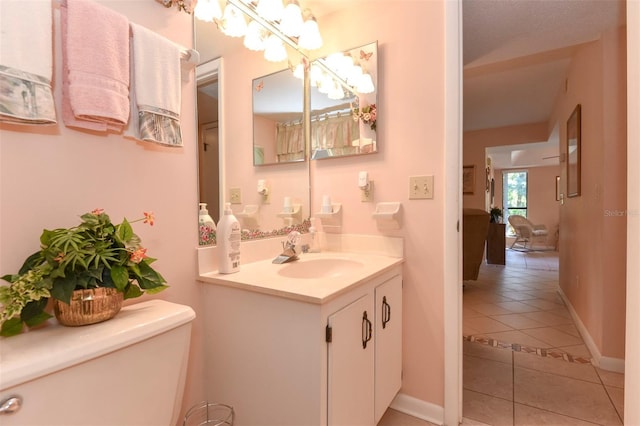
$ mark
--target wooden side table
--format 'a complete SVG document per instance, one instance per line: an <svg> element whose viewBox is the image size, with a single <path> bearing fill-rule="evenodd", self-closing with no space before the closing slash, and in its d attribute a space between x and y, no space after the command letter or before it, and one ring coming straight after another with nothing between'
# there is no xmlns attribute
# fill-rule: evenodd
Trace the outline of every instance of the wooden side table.
<svg viewBox="0 0 640 426"><path fill-rule="evenodd" d="M506 224L498 223L490 223L486 243L486 259L488 264L496 264L505 265L506 263L505 254L506 244L505 240Z"/></svg>

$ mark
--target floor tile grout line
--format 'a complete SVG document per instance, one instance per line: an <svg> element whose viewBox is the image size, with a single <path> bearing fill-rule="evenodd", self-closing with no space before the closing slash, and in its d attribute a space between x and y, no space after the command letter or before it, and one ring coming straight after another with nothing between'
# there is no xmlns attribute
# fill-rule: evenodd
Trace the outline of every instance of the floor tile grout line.
<svg viewBox="0 0 640 426"><path fill-rule="evenodd" d="M603 388L610 402L616 413L616 414L623 425L624 425L624 421L622 416L619 411L618 408L614 402L612 397L608 389L607 390L607 386L604 382L599 371L598 372L598 368L594 368L599 381ZM623 396L624 394L624 388L622 388L623 392ZM612 386L610 387L614 387L616 386Z"/></svg>

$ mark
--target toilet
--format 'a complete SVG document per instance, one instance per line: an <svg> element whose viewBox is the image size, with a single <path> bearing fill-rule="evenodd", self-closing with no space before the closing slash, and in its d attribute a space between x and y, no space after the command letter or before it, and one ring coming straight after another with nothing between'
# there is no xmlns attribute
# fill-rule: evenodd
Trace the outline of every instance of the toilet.
<svg viewBox="0 0 640 426"><path fill-rule="evenodd" d="M160 300L152 300L124 307L115 318L102 323L80 327L65 327L55 324L17 336L0 339L0 425L78 426L173 425L178 423L186 375L192 322L196 315L190 307ZM8 406L20 408L11 414L6 414Z"/></svg>

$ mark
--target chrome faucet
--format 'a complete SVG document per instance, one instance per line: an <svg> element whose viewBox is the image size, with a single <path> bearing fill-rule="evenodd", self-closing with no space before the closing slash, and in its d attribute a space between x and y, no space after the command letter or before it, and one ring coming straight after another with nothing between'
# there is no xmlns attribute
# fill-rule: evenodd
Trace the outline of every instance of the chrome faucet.
<svg viewBox="0 0 640 426"><path fill-rule="evenodd" d="M283 249L282 253L271 262L275 264L280 264L288 262L297 260L298 258L296 250L296 245L300 242L301 234L297 231L291 231L287 237L287 241L282 243Z"/></svg>

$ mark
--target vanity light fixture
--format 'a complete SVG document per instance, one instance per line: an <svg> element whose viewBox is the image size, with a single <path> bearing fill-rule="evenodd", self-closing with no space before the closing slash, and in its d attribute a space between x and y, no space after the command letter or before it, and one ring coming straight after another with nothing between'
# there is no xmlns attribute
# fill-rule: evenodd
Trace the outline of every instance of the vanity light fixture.
<svg viewBox="0 0 640 426"><path fill-rule="evenodd" d="M225 13L220 13L219 0L199 0L194 11L195 16L201 20L215 22L224 34L234 37L245 37L244 44L248 49L258 51L265 50L265 58L270 61L283 61L287 59L286 50L283 43L291 47L305 59L310 60L307 51L319 49L323 43L316 18L309 9L302 10L298 0L264 0L226 0ZM332 89L332 97L337 97L341 91L343 98L345 90L355 94L357 87L370 88L370 85L354 84L347 84L348 71L355 66L351 57L347 58L343 56L341 68L348 69L344 72L338 72L320 59L316 61L317 67L336 81L338 85L343 87L338 90L333 90L332 85L325 89L327 93ZM183 0L157 0L166 6ZM312 84L318 84L319 79L314 79L312 74ZM248 17L252 21L248 26L244 16ZM281 42L277 43L269 38L277 38ZM257 31L257 25L263 27L262 31Z"/></svg>
<svg viewBox="0 0 640 426"><path fill-rule="evenodd" d="M266 50L271 47L270 51L265 53L265 58L271 61L283 61L287 59L286 50L283 43L287 44L307 59L306 50L314 50L322 47L322 40L316 19L309 9L302 10L298 0L285 0L286 7L282 0L226 0L226 5L222 14L218 0L199 0L194 11L196 18L204 21L215 22L224 34L233 37L245 37L244 44L248 49L257 51ZM273 37L279 39L278 43L266 40ZM248 26L244 16L251 20Z"/></svg>
<svg viewBox="0 0 640 426"><path fill-rule="evenodd" d="M330 55L323 59L318 59L312 63L310 70L310 83L312 87L317 87L319 92L325 94L332 99L343 99L348 93L359 94L373 93L375 89L371 75L364 71L360 63L354 61L351 55L338 52ZM294 76L302 79L304 74L294 72Z"/></svg>

